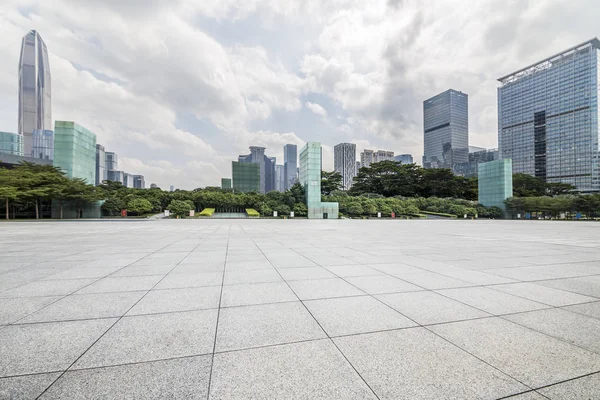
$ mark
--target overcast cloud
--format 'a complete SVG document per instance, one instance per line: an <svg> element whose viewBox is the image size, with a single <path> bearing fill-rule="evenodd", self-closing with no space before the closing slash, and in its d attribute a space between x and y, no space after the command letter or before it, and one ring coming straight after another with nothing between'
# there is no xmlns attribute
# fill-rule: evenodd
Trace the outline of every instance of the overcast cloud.
<svg viewBox="0 0 600 400"><path fill-rule="evenodd" d="M37 29L48 46L52 76L53 120L73 120L97 133L97 141L120 156L120 168L128 172L145 174L147 186L153 181L165 189L170 185L185 189L220 184L220 177L231 177L231 163L251 145L267 146L267 153L283 162L283 144L319 141L324 145L324 169L333 169L332 147L341 141L357 143L358 152L365 147L412 154L419 161L422 154L422 100L450 88L469 93L470 145L493 147L497 146L496 78L598 35L599 8L594 0L488 0L466 1L355 0L47 0L3 0L0 7L0 130L17 132L17 70L21 39L30 29Z"/></svg>

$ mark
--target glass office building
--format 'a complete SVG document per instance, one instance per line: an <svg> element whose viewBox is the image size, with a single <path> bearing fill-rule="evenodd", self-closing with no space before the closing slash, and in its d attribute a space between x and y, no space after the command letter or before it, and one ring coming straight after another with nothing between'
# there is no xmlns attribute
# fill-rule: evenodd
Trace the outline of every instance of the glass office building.
<svg viewBox="0 0 600 400"><path fill-rule="evenodd" d="M452 168L454 164L468 162L468 94L450 89L423 102L424 126L424 145L423 168Z"/></svg>
<svg viewBox="0 0 600 400"><path fill-rule="evenodd" d="M354 178L356 174L356 145L351 143L340 143L334 146L334 171L340 173L342 180L342 190L349 190L352 186Z"/></svg>
<svg viewBox="0 0 600 400"><path fill-rule="evenodd" d="M76 177L84 179L89 184L95 184L96 180L96 135L87 129L71 121L56 121L54 133L54 165L62 169L66 174L70 178Z"/></svg>
<svg viewBox="0 0 600 400"><path fill-rule="evenodd" d="M235 192L260 192L261 186L260 165L256 163L244 162L238 162L232 161L232 185Z"/></svg>
<svg viewBox="0 0 600 400"><path fill-rule="evenodd" d="M118 170L119 170L118 165L118 156L116 153L112 152L105 152L105 167L107 171Z"/></svg>
<svg viewBox="0 0 600 400"><path fill-rule="evenodd" d="M284 147L284 167L285 185L283 189L284 191L291 188L297 181L298 156L297 155L297 146L293 144L286 144Z"/></svg>
<svg viewBox="0 0 600 400"><path fill-rule="evenodd" d="M322 160L322 151L320 143L316 142L308 142L302 149L300 153L300 167L299 176L300 184L305 188L305 196L309 219L337 219L339 216L339 206L337 202L321 202L321 182Z"/></svg>
<svg viewBox="0 0 600 400"><path fill-rule="evenodd" d="M54 132L50 130L43 130L35 129L32 134L32 143L31 158L38 159L53 160L54 156Z"/></svg>
<svg viewBox="0 0 600 400"><path fill-rule="evenodd" d="M5 132L0 132L0 153L8 154L18 156L23 156L23 136L15 133Z"/></svg>
<svg viewBox="0 0 600 400"><path fill-rule="evenodd" d="M265 147L255 146L250 146L250 154L238 156L238 162L247 163L251 163L259 165L260 179L260 193L266 193L275 190L275 158L266 156L265 153ZM235 185L235 178L234 183Z"/></svg>
<svg viewBox="0 0 600 400"><path fill-rule="evenodd" d="M19 95L18 118L18 133L23 136L24 154L29 157L32 153L34 130L52 130L51 101L51 78L47 47L38 33L33 30L23 37L19 63Z"/></svg>
<svg viewBox="0 0 600 400"><path fill-rule="evenodd" d="M133 179L133 187L137 189L145 189L145 179L143 175L132 175Z"/></svg>
<svg viewBox="0 0 600 400"><path fill-rule="evenodd" d="M399 162L403 164L412 164L414 163L413 158L411 154L402 154L394 157L394 161Z"/></svg>
<svg viewBox="0 0 600 400"><path fill-rule="evenodd" d="M221 189L231 189L232 187L232 179L228 178L221 178Z"/></svg>
<svg viewBox="0 0 600 400"><path fill-rule="evenodd" d="M504 159L483 163L478 165L478 202L487 207L495 206L501 208L505 213L506 209L504 202L508 198L513 197L512 160L508 159Z"/></svg>
<svg viewBox="0 0 600 400"><path fill-rule="evenodd" d="M97 143L96 148L96 180L95 184L98 185L102 184L103 181L107 180L106 157L105 147Z"/></svg>
<svg viewBox="0 0 600 400"><path fill-rule="evenodd" d="M498 79L502 85L498 88L498 134L500 157L512 159L514 173L525 173L549 182L561 182L574 185L580 192L598 192L600 188L598 138L598 108L600 41L593 39Z"/></svg>

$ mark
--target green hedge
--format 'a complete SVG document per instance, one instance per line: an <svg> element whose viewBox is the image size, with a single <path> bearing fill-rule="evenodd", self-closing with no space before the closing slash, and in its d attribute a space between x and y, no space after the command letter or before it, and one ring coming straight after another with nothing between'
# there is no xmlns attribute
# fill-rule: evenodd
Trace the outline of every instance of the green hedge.
<svg viewBox="0 0 600 400"><path fill-rule="evenodd" d="M247 208L245 211L249 217L260 217L260 213L254 209L250 208Z"/></svg>
<svg viewBox="0 0 600 400"><path fill-rule="evenodd" d="M199 216L203 216L210 217L214 215L215 209L213 208L204 208L199 214Z"/></svg>
<svg viewBox="0 0 600 400"><path fill-rule="evenodd" d="M456 215L452 214L435 212L423 211L420 212L423 214L428 215L432 215L446 217L456 219L457 217Z"/></svg>

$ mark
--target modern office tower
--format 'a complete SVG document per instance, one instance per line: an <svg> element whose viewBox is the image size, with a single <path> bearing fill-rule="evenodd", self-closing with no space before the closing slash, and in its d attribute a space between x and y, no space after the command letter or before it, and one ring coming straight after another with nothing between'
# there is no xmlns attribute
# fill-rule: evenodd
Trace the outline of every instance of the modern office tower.
<svg viewBox="0 0 600 400"><path fill-rule="evenodd" d="M66 174L70 178L76 177L84 179L89 184L95 184L96 180L96 135L92 132L81 126L71 121L56 121L54 132L54 165L62 169Z"/></svg>
<svg viewBox="0 0 600 400"><path fill-rule="evenodd" d="M361 151L360 157L361 167L369 167L372 162L373 164L374 156L374 151L372 150L364 149L362 153Z"/></svg>
<svg viewBox="0 0 600 400"><path fill-rule="evenodd" d="M266 156L265 153L265 147L255 146L250 146L250 155L240 155L237 162L258 164L260 169L260 193L267 193L270 191L275 190L275 158Z"/></svg>
<svg viewBox="0 0 600 400"><path fill-rule="evenodd" d="M453 172L457 175L469 178L478 176L478 168L479 164L497 160L499 159L499 154L498 149L487 149L473 146L469 146L470 149L475 151L469 153L469 161L464 163L458 163L453 165Z"/></svg>
<svg viewBox="0 0 600 400"><path fill-rule="evenodd" d="M116 170L107 170L107 180L115 182L118 182L123 183L125 178L124 179L124 174L126 174L122 171Z"/></svg>
<svg viewBox="0 0 600 400"><path fill-rule="evenodd" d="M232 189L232 179L228 178L221 178L221 189Z"/></svg>
<svg viewBox="0 0 600 400"><path fill-rule="evenodd" d="M54 132L51 130L43 130L35 129L32 133L32 149L30 154L31 158L38 159L53 160L54 156Z"/></svg>
<svg viewBox="0 0 600 400"><path fill-rule="evenodd" d="M23 156L23 136L15 133L5 132L0 132L0 153L18 156Z"/></svg>
<svg viewBox="0 0 600 400"><path fill-rule="evenodd" d="M122 185L128 188L135 188L135 179L133 174L128 174L130 173L123 172L122 179Z"/></svg>
<svg viewBox="0 0 600 400"><path fill-rule="evenodd" d="M600 111L598 101L600 46L600 41L595 38L500 78L498 92L498 135L500 159L512 158L514 172L528 174L552 183L560 182L574 185L581 192L600 192L599 151L598 142L599 138L598 117Z"/></svg>
<svg viewBox="0 0 600 400"><path fill-rule="evenodd" d="M308 219L337 219L339 215L339 204L336 202L321 202L321 182L322 160L322 151L320 143L316 142L308 142L302 149L300 153L300 165L299 180L305 191L306 204L308 209Z"/></svg>
<svg viewBox="0 0 600 400"><path fill-rule="evenodd" d="M103 181L107 180L106 157L105 147L97 143L96 148L96 183L95 181L96 186L100 185Z"/></svg>
<svg viewBox="0 0 600 400"><path fill-rule="evenodd" d="M342 177L342 190L349 190L353 184L353 180L356 174L356 145L351 143L341 143L334 146L334 171L339 173Z"/></svg>
<svg viewBox="0 0 600 400"><path fill-rule="evenodd" d="M232 164L232 187L235 192L260 192L261 187L260 164L256 163L233 161Z"/></svg>
<svg viewBox="0 0 600 400"><path fill-rule="evenodd" d="M402 154L394 157L394 161L399 162L403 164L412 164L414 163L413 158L411 154Z"/></svg>
<svg viewBox="0 0 600 400"><path fill-rule="evenodd" d="M359 171L361 167L361 163L360 161L356 161L355 166L356 170L355 168L355 176L358 176Z"/></svg>
<svg viewBox="0 0 600 400"><path fill-rule="evenodd" d="M424 145L423 168L452 168L454 164L468 162L468 94L450 89L423 102L424 122Z"/></svg>
<svg viewBox="0 0 600 400"><path fill-rule="evenodd" d="M505 212L507 210L503 201L513 196L513 183L512 174L513 172L511 159L503 159L479 164L478 175L478 203L488 207L495 206L500 208Z"/></svg>
<svg viewBox="0 0 600 400"><path fill-rule="evenodd" d="M33 130L52 130L51 99L51 76L46 45L38 33L33 30L23 37L19 65L19 96L18 119L18 133L23 136L24 154L29 157L32 153Z"/></svg>
<svg viewBox="0 0 600 400"><path fill-rule="evenodd" d="M286 179L284 171L284 165L275 165L275 190L280 192L284 192L285 190Z"/></svg>
<svg viewBox="0 0 600 400"><path fill-rule="evenodd" d="M112 152L105 152L105 166L107 171L118 170L119 170L118 165L118 156L116 153Z"/></svg>
<svg viewBox="0 0 600 400"><path fill-rule="evenodd" d="M133 187L139 189L145 189L145 180L143 175L132 175L133 179Z"/></svg>
<svg viewBox="0 0 600 400"><path fill-rule="evenodd" d="M392 161L394 160L394 152L381 150L379 150L373 154L373 162Z"/></svg>
<svg viewBox="0 0 600 400"><path fill-rule="evenodd" d="M285 185L284 190L290 189L297 181L297 169L298 165L297 146L293 144L286 144L284 147L284 165Z"/></svg>
<svg viewBox="0 0 600 400"><path fill-rule="evenodd" d="M483 147L468 145L469 153L474 153L487 150Z"/></svg>
<svg viewBox="0 0 600 400"><path fill-rule="evenodd" d="M172 185L170 185L170 192L174 192L174 186Z"/></svg>

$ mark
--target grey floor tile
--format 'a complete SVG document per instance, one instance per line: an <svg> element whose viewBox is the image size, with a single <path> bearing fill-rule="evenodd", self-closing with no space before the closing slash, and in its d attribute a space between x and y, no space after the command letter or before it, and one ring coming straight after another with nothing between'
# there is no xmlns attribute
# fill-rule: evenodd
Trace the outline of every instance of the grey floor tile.
<svg viewBox="0 0 600 400"><path fill-rule="evenodd" d="M114 323L117 319L101 319L93 320L7 326L0 331L0 376L7 376L59 371L67 368Z"/></svg>
<svg viewBox="0 0 600 400"><path fill-rule="evenodd" d="M536 282L541 285L554 288L561 289L593 297L600 298L600 275L595 276L579 277L578 278L562 279L551 280Z"/></svg>
<svg viewBox="0 0 600 400"><path fill-rule="evenodd" d="M559 340L499 318L482 319L431 326L430 329L479 358L531 387L540 387L587 374L593 372L600 371L600 355L579 348Z"/></svg>
<svg viewBox="0 0 600 400"><path fill-rule="evenodd" d="M315 263L303 257L298 255L299 256L283 257L267 257L273 266L279 269L283 269L303 267L318 267Z"/></svg>
<svg viewBox="0 0 600 400"><path fill-rule="evenodd" d="M108 399L203 399L207 397L211 359L211 355L205 356L191 357L102 368L67 371L40 399L79 399L83 400Z"/></svg>
<svg viewBox="0 0 600 400"><path fill-rule="evenodd" d="M424 272L404 274L400 278L408 282L426 289L439 289L463 287L474 286L471 283L432 272Z"/></svg>
<svg viewBox="0 0 600 400"><path fill-rule="evenodd" d="M212 352L216 325L217 310L204 310L175 313L124 317L113 327L85 354L73 365L76 369L115 365L135 362L150 361L178 357L206 354Z"/></svg>
<svg viewBox="0 0 600 400"><path fill-rule="evenodd" d="M303 305L299 301L287 303L258 305L222 309L220 314L216 346L216 352L287 343L298 341L323 338L327 336Z"/></svg>
<svg viewBox="0 0 600 400"><path fill-rule="evenodd" d="M424 290L422 288L397 278L387 275L378 275L374 276L366 276L350 277L345 279L346 281L367 293L371 294L395 293Z"/></svg>
<svg viewBox="0 0 600 400"><path fill-rule="evenodd" d="M28 283L23 285L0 293L0 297L25 297L48 296L62 296L70 294L88 285L92 284L97 279L69 279L65 280L54 280L50 281L44 280L40 280Z"/></svg>
<svg viewBox="0 0 600 400"><path fill-rule="evenodd" d="M331 279L305 280L299 281L291 281L288 283L301 300L350 296L364 295L365 293L339 278L333 278Z"/></svg>
<svg viewBox="0 0 600 400"><path fill-rule="evenodd" d="M338 265L334 266L329 266L325 267L327 270L340 277L368 276L371 275L382 275L381 271L362 265Z"/></svg>
<svg viewBox="0 0 600 400"><path fill-rule="evenodd" d="M51 280L74 279L82 279L101 278L111 274L120 269L121 267L76 267L50 275L44 278L44 280Z"/></svg>
<svg viewBox="0 0 600 400"><path fill-rule="evenodd" d="M215 355L210 396L210 400L251 399L271 399L328 400L333 399L362 400L377 399L366 385L329 340L315 341L261 348Z"/></svg>
<svg viewBox="0 0 600 400"><path fill-rule="evenodd" d="M7 378L0 378L0 399L35 399L49 386L56 380L61 373L57 372L55 373L40 374L34 375L29 375Z"/></svg>
<svg viewBox="0 0 600 400"><path fill-rule="evenodd" d="M559 309L549 309L507 316L505 318L509 320L528 327L532 329L563 340L600 354L600 320L575 313Z"/></svg>
<svg viewBox="0 0 600 400"><path fill-rule="evenodd" d="M345 335L411 327L417 324L385 305L370 296L360 296L358 297L351 297L306 301L305 303L312 314L327 333L328 335L333 336Z"/></svg>
<svg viewBox="0 0 600 400"><path fill-rule="evenodd" d="M595 318L600 319L600 301L596 301L591 303L581 304L571 306L563 307L566 310L570 311L589 316Z"/></svg>
<svg viewBox="0 0 600 400"><path fill-rule="evenodd" d="M237 284L258 283L282 281L282 279L276 269L272 268L261 270L232 270L234 271L227 270L225 271L224 284L226 285Z"/></svg>
<svg viewBox="0 0 600 400"><path fill-rule="evenodd" d="M369 266L375 269L390 275L400 277L403 275L410 274L426 272L422 269L404 264L400 263L384 263L380 264L369 264Z"/></svg>
<svg viewBox="0 0 600 400"><path fill-rule="evenodd" d="M133 315L159 313L170 312L218 308L221 290L220 286L210 286L208 287L184 288L176 289L152 290L137 304L128 312L128 315Z"/></svg>
<svg viewBox="0 0 600 400"><path fill-rule="evenodd" d="M493 285L492 289L501 291L510 294L557 307L581 303L584 303L596 300L595 298L544 286L533 283L515 283L517 284L499 285Z"/></svg>
<svg viewBox="0 0 600 400"><path fill-rule="evenodd" d="M518 393L528 390L525 386L423 328L412 328L408 329L342 337L333 339L347 358L375 392L382 399L463 399L496 398Z"/></svg>
<svg viewBox="0 0 600 400"><path fill-rule="evenodd" d="M246 284L234 285L228 285L223 287L221 307L229 307L247 305L252 305L293 301L297 300L297 297L285 282L273 282L269 283Z"/></svg>
<svg viewBox="0 0 600 400"><path fill-rule="evenodd" d="M591 400L600 399L600 374L598 373L592 375L569 381L555 385L539 389L537 390L545 396L553 400L570 400L574 399Z"/></svg>
<svg viewBox="0 0 600 400"><path fill-rule="evenodd" d="M144 291L149 290L162 279L162 275L156 275L152 276L120 277L108 277L99 280L77 292L77 294L106 293L115 292Z"/></svg>
<svg viewBox="0 0 600 400"><path fill-rule="evenodd" d="M219 286L222 284L223 276L223 272L219 271L212 272L207 272L184 274L168 274L156 287L156 289L170 289L192 287L215 286Z"/></svg>
<svg viewBox="0 0 600 400"><path fill-rule="evenodd" d="M16 298L5 298L0 300L0 325L12 323L62 298L62 296L49 296L47 297L38 297Z"/></svg>
<svg viewBox="0 0 600 400"><path fill-rule="evenodd" d="M38 311L19 321L19 323L45 322L115 317L119 317L123 315L143 296L144 292L122 292L118 293L102 293L82 295L72 295L64 298Z"/></svg>
<svg viewBox="0 0 600 400"><path fill-rule="evenodd" d="M185 264L179 264L171 271L170 275L177 274L193 274L197 273L218 272L223 272L225 268L225 263L224 262L201 264L195 264L191 263Z"/></svg>
<svg viewBox="0 0 600 400"><path fill-rule="evenodd" d="M228 258L225 268L228 271L251 270L257 270L273 268L271 264L266 258L262 257L260 260L238 261L230 261Z"/></svg>
<svg viewBox="0 0 600 400"><path fill-rule="evenodd" d="M469 288L462 288L441 290L437 291L438 293L474 307L489 313L497 315L536 310L550 307L548 305L536 302L497 291L484 287L473 287Z"/></svg>
<svg viewBox="0 0 600 400"><path fill-rule="evenodd" d="M136 276L159 275L164 275L170 272L174 267L170 265L157 264L159 265L134 266L130 266L123 268L111 275L113 277Z"/></svg>
<svg viewBox="0 0 600 400"><path fill-rule="evenodd" d="M324 268L320 267L298 267L296 268L278 268L279 273L281 274L286 281L299 280L321 279L332 278L336 276Z"/></svg>
<svg viewBox="0 0 600 400"><path fill-rule="evenodd" d="M506 400L547 400L548 398L534 391L530 391L525 393L513 396L506 398Z"/></svg>
<svg viewBox="0 0 600 400"><path fill-rule="evenodd" d="M424 325L479 318L489 316L490 314L451 299L431 291L414 292L380 295L377 298L420 324Z"/></svg>

